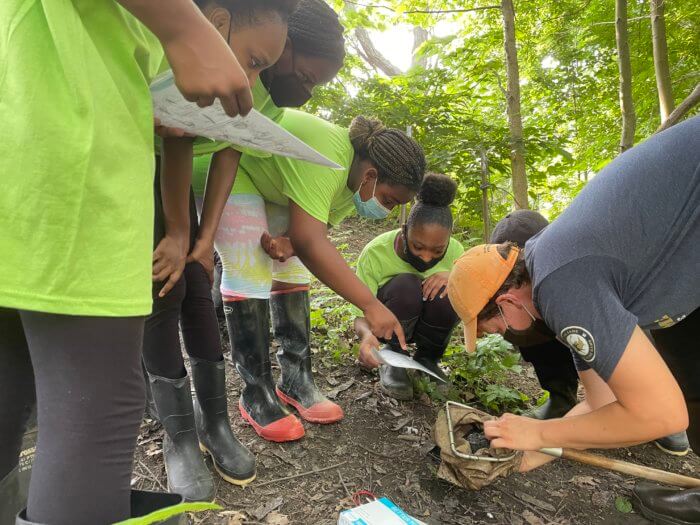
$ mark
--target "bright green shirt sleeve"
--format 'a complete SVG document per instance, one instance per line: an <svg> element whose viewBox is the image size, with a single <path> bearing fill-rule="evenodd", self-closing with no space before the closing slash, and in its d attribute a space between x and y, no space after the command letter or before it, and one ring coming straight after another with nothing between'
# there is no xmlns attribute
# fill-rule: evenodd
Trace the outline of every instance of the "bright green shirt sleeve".
<svg viewBox="0 0 700 525"><path fill-rule="evenodd" d="M242 156L239 171L244 170L258 189L265 200L283 206L288 206L290 199L306 211L309 215L326 224L334 220L336 224L351 211L352 194L347 187L347 178L354 154L349 138L347 129L335 125L313 115L294 110L285 110L279 124L288 131L344 168L339 170L289 158L277 156L266 158L253 157L246 154Z"/></svg>

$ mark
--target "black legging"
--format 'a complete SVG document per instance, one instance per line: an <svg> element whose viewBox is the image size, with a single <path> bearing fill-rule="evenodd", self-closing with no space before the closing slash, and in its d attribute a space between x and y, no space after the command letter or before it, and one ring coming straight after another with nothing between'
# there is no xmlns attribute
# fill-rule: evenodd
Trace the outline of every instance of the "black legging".
<svg viewBox="0 0 700 525"><path fill-rule="evenodd" d="M524 360L532 364L539 381L542 386L553 380L559 380L574 384L578 384L578 375L570 349L556 339L537 345L517 348L520 352Z"/></svg>
<svg viewBox="0 0 700 525"><path fill-rule="evenodd" d="M118 318L71 316L0 309L0 480L17 465L20 446L30 408L37 399L39 433L28 501L28 517L30 521L55 525L83 525L106 524L127 519L130 515L130 484L133 456L145 399L140 357L144 321L142 317Z"/></svg>
<svg viewBox="0 0 700 525"><path fill-rule="evenodd" d="M210 361L218 361L222 359L222 349L217 318L211 294L211 284L204 268L197 261L186 265L182 276L171 291L163 299L158 295L164 283L155 283L153 287L153 312L146 320L144 333L143 358L147 370L155 375L172 379L183 377L184 365L180 343L178 326L181 328L186 350L189 356ZM165 232L158 176L155 176L155 210L154 247L158 244L163 237ZM198 225L194 196L191 192L190 201L190 249L193 247Z"/></svg>
<svg viewBox="0 0 700 525"><path fill-rule="evenodd" d="M402 324L406 333L407 341L411 341L415 329L424 330L428 327L436 329L441 332L449 333L460 320L447 297L443 298L437 296L432 300L423 301L422 280L419 275L406 273L395 276L381 287L377 293L377 297L397 318Z"/></svg>
<svg viewBox="0 0 700 525"><path fill-rule="evenodd" d="M652 330L651 334L657 349L677 381L682 391L688 407L690 421L687 433L691 447L696 453L700 453L700 352L698 348L698 328L700 328L700 307L682 321L666 329Z"/></svg>

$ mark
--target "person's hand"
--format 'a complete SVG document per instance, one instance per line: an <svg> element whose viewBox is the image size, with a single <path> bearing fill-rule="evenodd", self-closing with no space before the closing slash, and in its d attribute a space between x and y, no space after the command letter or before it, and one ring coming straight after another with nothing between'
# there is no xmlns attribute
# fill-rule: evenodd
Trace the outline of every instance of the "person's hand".
<svg viewBox="0 0 700 525"><path fill-rule="evenodd" d="M187 100L195 102L201 107L210 106L218 98L227 114L232 117L239 115L247 115L252 108L253 102L250 86L246 75L228 44L208 21L202 17L200 22L192 25L189 31L182 32L169 41L163 42L165 52L174 74L176 86Z"/></svg>
<svg viewBox="0 0 700 525"><path fill-rule="evenodd" d="M433 274L425 279L422 284L422 289L423 299L432 301L437 296L443 298L447 296L447 286L449 275L449 271L441 272Z"/></svg>
<svg viewBox="0 0 700 525"><path fill-rule="evenodd" d="M380 344L377 338L373 334L368 334L360 341L358 358L360 365L368 369L373 369L378 367L381 363L372 351L374 349L379 349Z"/></svg>
<svg viewBox="0 0 700 525"><path fill-rule="evenodd" d="M538 450L544 446L543 440L541 434L541 429L542 421L508 413L495 420L487 421L484 422L484 430L485 436L491 440L491 446L494 448L505 448L515 450Z"/></svg>
<svg viewBox="0 0 700 525"><path fill-rule="evenodd" d="M210 285L213 284L214 278L214 268L215 264L214 259L214 247L212 242L199 239L197 239L193 248L186 260L187 263L196 262L202 266L206 272L210 282Z"/></svg>
<svg viewBox="0 0 700 525"><path fill-rule="evenodd" d="M195 135L188 133L184 130L180 128L166 126L162 125L160 119L154 117L154 133L162 138L179 137L194 137Z"/></svg>
<svg viewBox="0 0 700 525"><path fill-rule="evenodd" d="M153 254L153 263L152 278L154 282L166 282L159 293L159 297L164 297L175 285L182 275L186 263L188 243L186 239L180 239L166 235L159 243Z"/></svg>
<svg viewBox="0 0 700 525"><path fill-rule="evenodd" d="M391 311L383 304L379 300L375 299L368 308L364 310L364 316L374 337L390 340L395 333L402 349L406 349L405 335L401 324Z"/></svg>
<svg viewBox="0 0 700 525"><path fill-rule="evenodd" d="M268 232L264 232L261 237L261 245L264 251L268 254L270 258L274 259L280 262L284 262L295 255L293 247L289 238L284 236L272 237Z"/></svg>

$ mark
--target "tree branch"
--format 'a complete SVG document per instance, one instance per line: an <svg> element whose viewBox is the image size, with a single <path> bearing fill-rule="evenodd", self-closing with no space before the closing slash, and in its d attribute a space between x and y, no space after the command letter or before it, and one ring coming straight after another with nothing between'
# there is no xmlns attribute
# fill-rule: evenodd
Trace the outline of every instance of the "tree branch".
<svg viewBox="0 0 700 525"><path fill-rule="evenodd" d="M694 89L671 113L656 131L657 133L669 128L677 123L696 105L700 102L700 83L698 83Z"/></svg>
<svg viewBox="0 0 700 525"><path fill-rule="evenodd" d="M453 9L439 10L411 10L401 11L401 14L440 14L461 13L470 12L493 9L500 9L501 5L488 5L490 6L485 6L473 8ZM345 0L345 4L350 4L371 9L383 9L395 13L399 12L389 6L377 4L365 4L349 0Z"/></svg>

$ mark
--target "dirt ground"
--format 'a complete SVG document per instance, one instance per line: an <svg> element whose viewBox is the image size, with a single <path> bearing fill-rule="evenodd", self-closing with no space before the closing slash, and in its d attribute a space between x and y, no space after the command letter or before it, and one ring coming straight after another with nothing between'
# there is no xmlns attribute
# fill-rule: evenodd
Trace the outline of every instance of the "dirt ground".
<svg viewBox="0 0 700 525"><path fill-rule="evenodd" d="M304 423L307 435L297 443L277 444L264 441L244 422L236 409L241 383L233 367L227 366L231 421L235 433L257 456L257 479L246 488L235 487L214 476L219 483L216 500L225 510L191 516L191 523L233 525L265 523L269 525L302 524L335 525L340 511L354 506L351 496L360 489L388 497L411 515L428 524L511 524L515 525L568 524L639 524L650 523L634 512L623 512L635 482L632 478L564 461L556 461L534 472L513 475L477 492L468 492L436 478L437 465L426 453L432 448L431 429L440 406L426 397L408 402L399 402L384 395L379 388L377 374L361 371L350 354L330 359L314 341L316 383L345 410L345 418L340 423L326 426ZM162 458L162 431L156 423L145 421L141 429L132 484L138 488L164 490L167 483ZM693 454L680 458L665 455L651 444L601 453L645 465L690 475L700 473L700 458ZM354 260L367 241L383 230L365 221L353 220L334 233L335 242L344 246L344 253ZM513 386L529 394L540 392L530 366L525 363L523 373L513 377Z"/></svg>

